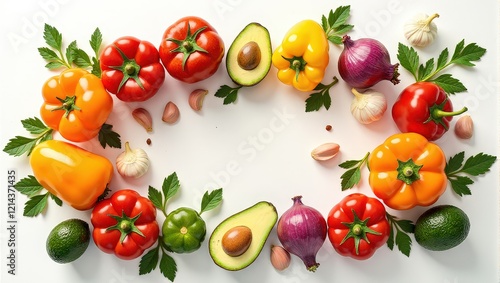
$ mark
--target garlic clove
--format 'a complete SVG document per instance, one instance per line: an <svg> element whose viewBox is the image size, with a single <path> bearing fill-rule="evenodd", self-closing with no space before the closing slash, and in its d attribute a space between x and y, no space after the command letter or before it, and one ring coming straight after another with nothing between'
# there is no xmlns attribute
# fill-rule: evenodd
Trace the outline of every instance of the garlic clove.
<svg viewBox="0 0 500 283"><path fill-rule="evenodd" d="M120 175L124 177L139 178L145 174L148 170L150 165L149 158L146 152L140 148L132 149L130 147L129 142L125 142L125 151L118 155L116 160L116 164L117 170Z"/></svg>
<svg viewBox="0 0 500 283"><path fill-rule="evenodd" d="M473 127L474 129L473 121L470 115L465 115L461 117L460 117L455 124L454 131L457 137L461 138L462 139L470 139L473 135Z"/></svg>
<svg viewBox="0 0 500 283"><path fill-rule="evenodd" d="M180 114L180 112L176 104L170 101L166 104L162 117L162 121L163 121L168 124L173 124L177 122L179 118Z"/></svg>
<svg viewBox="0 0 500 283"><path fill-rule="evenodd" d="M436 13L430 16L424 14L420 14L416 15L412 21L404 25L404 34L409 43L414 46L419 47L425 47L433 42L437 34L437 25L432 21L440 15Z"/></svg>
<svg viewBox="0 0 500 283"><path fill-rule="evenodd" d="M274 244L271 248L271 263L276 270L282 271L289 267L291 260L291 258L290 253L280 246L274 246Z"/></svg>
<svg viewBox="0 0 500 283"><path fill-rule="evenodd" d="M203 102L205 97L208 93L208 90L200 89L196 89L190 93L188 101L190 106L193 110L198 111L202 109Z"/></svg>
<svg viewBox="0 0 500 283"><path fill-rule="evenodd" d="M337 155L340 150L340 146L338 144L334 143L325 143L321 145L312 150L311 154L312 158L318 161L325 161L331 159Z"/></svg>
<svg viewBox="0 0 500 283"><path fill-rule="evenodd" d="M358 92L356 89L352 88L352 92L355 96L351 104L350 110L352 114L360 123L365 124L369 124L376 121L380 120L383 116L387 108L387 101L384 95L369 89L362 93Z"/></svg>
<svg viewBox="0 0 500 283"><path fill-rule="evenodd" d="M132 111L132 115L135 120L142 126L146 129L147 132L152 132L153 128L152 127L152 118L150 112L143 108L137 108Z"/></svg>

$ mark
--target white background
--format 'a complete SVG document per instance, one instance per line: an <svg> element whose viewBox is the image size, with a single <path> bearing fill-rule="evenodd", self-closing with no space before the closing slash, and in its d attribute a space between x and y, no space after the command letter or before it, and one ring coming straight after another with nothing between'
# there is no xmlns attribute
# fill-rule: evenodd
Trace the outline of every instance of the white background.
<svg viewBox="0 0 500 283"><path fill-rule="evenodd" d="M193 85L182 84L168 76L156 97L144 103L124 103L116 100L109 122L125 141L148 151L152 166L148 174L137 181L126 181L116 173L110 187L114 189L133 188L146 196L148 185L160 188L163 178L176 171L181 183L181 191L169 204L169 210L182 206L198 208L202 194L208 189L224 187L224 201L220 209L204 214L208 227L207 236L225 218L262 200L272 201L280 215L292 205L291 197L302 194L304 203L316 208L326 217L332 206L352 191L372 195L367 182L368 170L364 168L361 184L350 191L341 192L339 163L351 159L359 159L397 130L390 115L390 108L401 90L414 81L406 70L401 69L401 84L394 86L387 81L373 87L387 96L389 108L382 120L367 126L357 123L349 112L352 95L348 86L342 81L331 89L332 108L305 114L305 98L310 94L297 92L277 81L275 67L258 86L241 90L236 104L222 106L222 99L213 96L219 85L231 83L223 62L216 74L207 80ZM272 1L210 0L182 2L165 1L85 1L39 0L30 2L2 1L0 32L2 61L0 107L1 120L0 143L2 147L15 135L27 135L19 120L37 116L42 99L40 93L42 83L55 73L45 69L37 48L45 45L42 35L45 22L58 28L66 42L77 40L81 48L90 51L87 42L95 28L100 27L106 45L121 36L130 35L159 45L164 30L182 16L195 15L203 17L215 27L228 47L242 28L251 22L258 22L268 28L275 49L291 26L303 19L320 20L322 15L341 5L351 5L352 38L373 37L385 44L395 64L398 42L405 43L402 26L418 12L441 14L436 21L440 33L433 45L418 51L423 61L436 56L447 46L451 52L461 39L475 43L489 50L475 68L452 67L448 71L463 82L469 91L452 97L455 108L467 106L475 124L475 136L469 141L458 140L451 131L437 142L449 157L463 150L469 156L481 152L498 155L498 43L498 2L491 0L472 4L468 1L413 1L393 0L371 1ZM369 260L358 261L338 255L327 240L316 258L321 264L316 273L309 273L297 257L293 256L291 268L283 272L274 271L269 261L270 244L279 244L274 229L257 261L242 271L228 272L215 265L208 254L207 241L193 254L173 255L178 265L177 282L343 282L434 282L439 283L498 282L498 163L490 173L475 179L471 196L459 198L449 188L436 204L453 204L463 209L470 217L471 231L465 242L452 250L441 252L426 251L415 243L409 258L384 246ZM1 282L49 281L54 282L168 282L157 269L148 275L138 276L139 259L125 262L102 252L92 243L84 255L73 263L61 265L50 260L45 251L45 241L50 230L61 221L75 216L89 221L90 212L75 211L67 205L59 208L51 202L45 213L34 218L22 217L22 211L26 197L17 194L16 276L7 274L8 239L6 197L7 169L16 170L18 179L31 174L26 157L11 157L2 152L1 187ZM325 142L335 142L341 145L341 153L329 162L320 163L310 158L310 150ZM154 117L154 133L147 134L131 117L130 111L139 106L147 108ZM197 87L209 90L202 112L196 113L187 104L188 94ZM161 122L162 109L168 101L176 102L181 112L181 119L174 126ZM331 60L324 83L338 75L336 64L342 47L330 45ZM121 149L102 149L96 140L81 145L114 161ZM426 208L419 207L408 211L389 211L394 215L414 221ZM324 129L328 123L334 127L330 133ZM146 138L151 138L152 145L146 145Z"/></svg>

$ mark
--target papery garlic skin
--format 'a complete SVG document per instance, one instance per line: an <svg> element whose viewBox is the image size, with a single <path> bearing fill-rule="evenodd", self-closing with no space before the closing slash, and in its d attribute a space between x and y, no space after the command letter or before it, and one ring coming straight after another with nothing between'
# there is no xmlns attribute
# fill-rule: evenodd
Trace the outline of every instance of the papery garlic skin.
<svg viewBox="0 0 500 283"><path fill-rule="evenodd" d="M380 120L383 116L387 108L387 101L384 95L369 89L363 93L358 92L357 90L353 88L352 91L355 97L351 104L350 110L352 114L360 123L365 124L369 124L376 121Z"/></svg>
<svg viewBox="0 0 500 283"><path fill-rule="evenodd" d="M404 26L404 34L409 43L413 46L420 47L424 47L432 43L437 35L437 26L432 20L440 16L437 13L430 16L423 14L419 14L415 16L415 18Z"/></svg>
<svg viewBox="0 0 500 283"><path fill-rule="evenodd" d="M130 147L129 142L125 142L125 151L118 155L116 161L116 165L118 173L123 177L138 178L144 175L148 171L150 163L149 158L146 152L140 148L132 149Z"/></svg>

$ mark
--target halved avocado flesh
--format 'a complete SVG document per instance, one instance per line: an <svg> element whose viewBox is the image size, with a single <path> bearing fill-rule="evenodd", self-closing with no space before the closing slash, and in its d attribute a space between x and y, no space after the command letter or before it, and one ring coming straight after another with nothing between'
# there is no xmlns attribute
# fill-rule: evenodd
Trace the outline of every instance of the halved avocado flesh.
<svg viewBox="0 0 500 283"><path fill-rule="evenodd" d="M262 250L269 235L277 221L278 217L276 209L271 202L262 201L227 218L220 223L214 230L209 240L209 253L215 263L222 268L232 271L240 270L248 266L255 261ZM228 230L237 226L243 226L249 227L252 232L252 241L249 247L242 255L234 257L225 253L222 246L222 238Z"/></svg>
<svg viewBox="0 0 500 283"><path fill-rule="evenodd" d="M252 86L258 83L264 79L270 70L271 66L272 49L270 35L267 29L260 24L254 22L249 24L240 32L232 43L228 51L226 58L226 68L231 79L237 84L243 86ZM238 55L244 46L250 42L254 42L259 46L260 52L260 62L256 67L250 70L247 70L241 67L238 62Z"/></svg>

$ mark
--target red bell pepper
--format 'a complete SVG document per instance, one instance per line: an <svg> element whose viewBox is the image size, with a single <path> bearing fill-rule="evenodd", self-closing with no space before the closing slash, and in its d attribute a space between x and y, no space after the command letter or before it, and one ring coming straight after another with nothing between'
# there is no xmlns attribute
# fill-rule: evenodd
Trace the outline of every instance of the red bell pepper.
<svg viewBox="0 0 500 283"><path fill-rule="evenodd" d="M144 101L154 96L162 85L165 78L165 71L160 62L159 52L154 45L147 41L142 41L133 37L128 36L120 38L105 48L100 57L100 62L102 73L102 81L105 88L111 93L115 94L120 100L128 102L137 101Z"/></svg>
<svg viewBox="0 0 500 283"><path fill-rule="evenodd" d="M327 220L328 226L328 236L330 241L334 248L339 254L362 260L370 258L375 252L380 247L386 243L390 234L390 224L387 219L384 205L377 199L359 193L355 193L347 196L334 206L329 213Z"/></svg>
<svg viewBox="0 0 500 283"><path fill-rule="evenodd" d="M429 82L417 82L407 87L403 90L394 104L392 110L392 117L400 131L404 133L409 132L419 133L425 137L430 141L436 140L443 136L449 128L449 124L453 117L467 111L467 108L465 107L457 111L453 111L453 106L451 101L443 89L436 84Z"/></svg>
<svg viewBox="0 0 500 283"><path fill-rule="evenodd" d="M115 192L109 199L105 199L97 203L91 214L91 222L94 228L92 236L94 241L98 248L107 253L115 254L119 258L127 260L133 259L139 257L142 253L156 242L159 236L159 226L156 220L156 209L152 202L147 198L143 197L135 191L126 189Z"/></svg>
<svg viewBox="0 0 500 283"><path fill-rule="evenodd" d="M188 83L194 83L205 79L213 75L217 70L221 62L224 55L224 44L222 39L211 25L202 18L192 16L188 16L180 19L165 30L159 50L162 62L169 74L176 79Z"/></svg>

